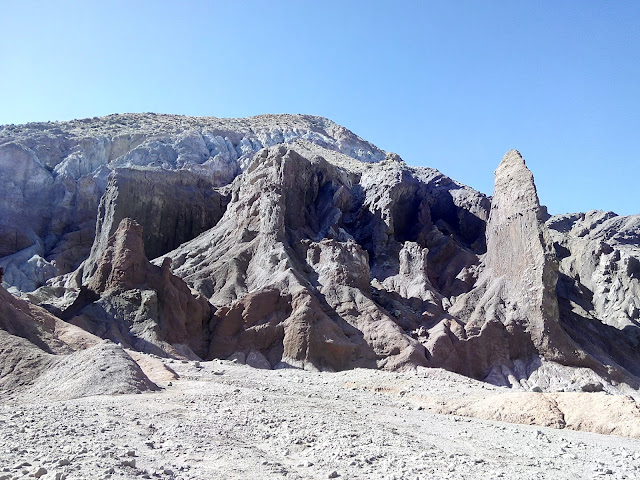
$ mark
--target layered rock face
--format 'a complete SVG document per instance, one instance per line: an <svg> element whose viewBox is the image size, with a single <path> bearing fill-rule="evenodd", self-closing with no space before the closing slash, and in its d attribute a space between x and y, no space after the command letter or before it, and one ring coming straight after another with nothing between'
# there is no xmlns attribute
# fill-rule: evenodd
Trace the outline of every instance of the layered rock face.
<svg viewBox="0 0 640 480"><path fill-rule="evenodd" d="M188 171L164 171L125 169L118 169L112 174L99 206L96 230L99 234L93 244L89 257L82 265L83 278L85 282L95 273L110 236L114 233L124 218L133 218L143 226L143 238L146 252L150 258L156 258L214 226L219 221L226 207L226 199L212 184Z"/></svg>
<svg viewBox="0 0 640 480"><path fill-rule="evenodd" d="M429 325L435 317L444 315L441 293L432 285L430 277L446 291L470 289L469 264L478 263L473 248L483 251L484 221L489 203L483 196L452 181L433 170L414 171L394 157L376 165L350 167L349 159L331 164L321 157L305 158L292 149L281 147L259 152L245 173L234 181L226 213L214 228L170 253L176 275L181 276L217 306L217 323L212 332L211 356L247 356L255 349L274 366L290 365L331 370L358 367L398 368L428 364L424 346L409 332ZM429 257L441 268L431 273L428 267Z"/></svg>
<svg viewBox="0 0 640 480"><path fill-rule="evenodd" d="M99 338L78 327L63 321L41 308L14 297L0 286L0 393L4 398L37 399L64 399L101 394L138 393L158 388L144 374L136 363L117 345Z"/></svg>
<svg viewBox="0 0 640 480"><path fill-rule="evenodd" d="M170 273L171 259L165 259L160 267L151 264L146 258L143 240L143 228L133 220L126 218L120 222L117 230L110 236L94 273L81 288L73 303L60 312L60 316L90 332L120 343L139 351L161 355L168 354L187 357L206 356L211 314L211 307L205 299L193 293L183 281Z"/></svg>
<svg viewBox="0 0 640 480"><path fill-rule="evenodd" d="M592 211L584 214L552 216L547 222L560 263L558 290L561 322L567 332L600 362L607 364L617 364L636 375L640 375L637 351L640 345L639 310L640 294L640 215L622 217L609 212Z"/></svg>
<svg viewBox="0 0 640 480"><path fill-rule="evenodd" d="M317 369L441 367L493 383L527 389L558 390L604 389L613 392L637 387L640 256L639 218L599 212L550 217L540 204L531 172L519 152L509 151L496 170L494 195L491 199L428 168L409 168L397 155L384 153L328 120L301 116L271 116L242 120L193 119L161 116L125 116L57 127L77 145L103 145L105 155L64 156L58 144L53 184L75 164L96 195L82 212L83 223L66 224L67 234L53 233L53 214L43 204L41 214L7 224L2 245L8 254L0 262L7 269L4 283L72 324L136 350L184 358L232 358L259 368L295 367ZM38 168L45 134L55 137L48 127L33 125L0 146L11 149L10 168ZM105 132L117 118L139 122L128 128L131 137L112 136L110 140L76 140L91 126ZM17 196L34 195L27 182Z"/></svg>
<svg viewBox="0 0 640 480"><path fill-rule="evenodd" d="M188 197L187 189L201 178L198 195L209 197L211 188L226 185L245 168L255 152L264 147L302 140L368 162L384 160L385 153L341 126L321 117L298 115L266 115L244 119L200 118L150 114L126 114L65 122L36 123L0 126L0 181L4 187L0 191L0 266L6 268L6 283L20 291L32 291L53 277L73 271L85 258L93 243L99 202L110 181L126 182L131 186L145 174L120 173L115 180L109 177L112 172L121 169L145 169L147 177L159 172L166 174L147 179L154 186L154 193L165 197L172 188L183 189L175 198L183 207ZM166 218L157 219L158 205L129 206L152 217L135 218L145 226L160 220L165 230L173 220L179 233L176 238L161 238L155 245L146 245L151 256L166 248L171 249L210 224L197 216L208 211L212 198L206 198L205 204L172 213L162 210ZM143 183L137 182L142 191L125 194L127 202L145 197ZM116 219L110 229L112 234L121 219ZM168 171L181 171L177 176L168 175ZM148 235L154 229L146 228Z"/></svg>

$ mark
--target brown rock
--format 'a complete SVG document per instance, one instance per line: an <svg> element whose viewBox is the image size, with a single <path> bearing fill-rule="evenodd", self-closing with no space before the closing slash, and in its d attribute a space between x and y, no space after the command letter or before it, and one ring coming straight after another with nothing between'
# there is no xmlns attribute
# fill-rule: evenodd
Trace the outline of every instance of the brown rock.
<svg viewBox="0 0 640 480"><path fill-rule="evenodd" d="M495 187L487 230L487 253L484 259L484 269L474 290L460 297L449 312L465 322L465 338L452 347L455 353L448 353L448 361L434 354L431 364L435 366L442 365L452 370L483 379L495 365L510 365L512 360L532 358L540 354L548 360L579 366L596 366L560 326L556 287L558 276L558 265L548 230L545 224L546 210L540 205L532 175L518 151L512 150L505 155L495 174Z"/></svg>
<svg viewBox="0 0 640 480"><path fill-rule="evenodd" d="M56 317L45 310L13 296L0 286L0 391L5 399L18 398L23 400L32 398L65 399L101 394L136 393L157 388L122 349Z"/></svg>
<svg viewBox="0 0 640 480"><path fill-rule="evenodd" d="M163 351L176 355L189 355L189 351L183 351L183 345L201 357L206 357L208 348L209 322L212 313L210 305L203 297L193 293L184 281L170 273L171 260L166 258L161 267L153 265L146 259L141 226L131 219L124 218L115 233L110 237L95 273L88 283L86 291L93 292L94 297L88 296L89 304L72 306L67 314L76 315L73 322L97 333L107 322L107 329L115 335L114 341L123 341L142 350ZM127 335L121 336L127 330Z"/></svg>

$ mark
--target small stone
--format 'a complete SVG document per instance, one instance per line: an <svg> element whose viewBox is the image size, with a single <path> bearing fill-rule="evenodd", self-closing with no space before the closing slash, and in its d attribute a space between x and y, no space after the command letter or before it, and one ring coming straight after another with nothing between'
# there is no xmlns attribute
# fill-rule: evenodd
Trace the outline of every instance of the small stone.
<svg viewBox="0 0 640 480"><path fill-rule="evenodd" d="M33 475L35 478L39 478L43 476L47 473L47 469L43 467L39 467L33 474Z"/></svg>
<svg viewBox="0 0 640 480"><path fill-rule="evenodd" d="M52 473L44 477L44 479L49 480L64 480L67 478L67 474L65 474L61 472L54 472L56 473Z"/></svg>
<svg viewBox="0 0 640 480"><path fill-rule="evenodd" d="M600 392L604 390L604 385L600 382L594 382L592 383L588 383L582 386L581 389L584 392L589 392L591 393L596 392Z"/></svg>
<svg viewBox="0 0 640 480"><path fill-rule="evenodd" d="M328 476L329 479L338 478L340 476L337 471L332 471Z"/></svg>
<svg viewBox="0 0 640 480"><path fill-rule="evenodd" d="M136 460L132 458L133 459L125 459L121 461L121 465L127 467L135 468L136 464Z"/></svg>
<svg viewBox="0 0 640 480"><path fill-rule="evenodd" d="M252 367L260 369L270 369L272 368L270 364L266 358L263 354L257 351L251 351L248 355L246 359L246 364Z"/></svg>

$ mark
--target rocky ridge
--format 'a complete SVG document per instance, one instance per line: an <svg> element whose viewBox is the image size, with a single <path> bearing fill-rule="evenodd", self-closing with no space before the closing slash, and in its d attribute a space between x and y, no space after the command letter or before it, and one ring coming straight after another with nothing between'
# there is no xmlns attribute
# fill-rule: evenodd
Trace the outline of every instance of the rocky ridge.
<svg viewBox="0 0 640 480"><path fill-rule="evenodd" d="M74 270L86 257L94 238L99 202L110 181L134 181L130 171L127 178L110 179L110 174L120 169L146 170L147 178L158 172L170 176L169 171L180 171L174 178L174 188L191 186L191 195L209 197L212 188L226 185L245 168L255 152L264 147L303 140L366 162L383 161L385 153L346 129L324 118L305 115L266 115L244 119L220 119L213 117L187 117L153 114L125 114L65 122L48 122L0 126L0 180L4 187L0 193L0 258L0 263L6 270L7 282L21 291L32 291L51 278ZM203 220L186 214L182 219L162 218L165 229L180 226L169 222L176 220L186 222L180 235L197 234ZM166 239L158 243L168 248L176 247ZM197 187L198 178L204 179L201 193ZM179 201L186 201L186 195L178 195ZM147 184L159 184L149 177ZM196 225L187 223L192 217ZM180 236L174 241L186 241Z"/></svg>
<svg viewBox="0 0 640 480"><path fill-rule="evenodd" d="M385 153L329 120L305 116L269 116L232 120L145 115L126 115L60 124L39 124L3 129L0 135L0 176L12 180L1 205L21 216L3 216L1 265L6 268L5 286L73 325L134 350L176 358L200 359L229 358L264 369L292 367L334 371L361 367L394 370L440 367L498 385L533 391L600 391L636 394L638 386L638 299L640 274L640 231L638 218L599 212L550 217L539 201L531 172L518 152L509 150L496 170L495 189L491 199L430 168L409 168L397 155Z"/></svg>

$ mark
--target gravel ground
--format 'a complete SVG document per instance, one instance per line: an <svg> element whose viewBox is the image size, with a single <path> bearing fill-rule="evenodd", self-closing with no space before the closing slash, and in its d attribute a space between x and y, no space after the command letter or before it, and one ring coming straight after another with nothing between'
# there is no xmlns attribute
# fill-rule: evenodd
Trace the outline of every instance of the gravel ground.
<svg viewBox="0 0 640 480"><path fill-rule="evenodd" d="M403 374L364 370L357 370L332 374L291 370L263 371L225 361L187 362L169 361L169 365L181 378L168 381L170 371L155 375L164 391L140 395L96 396L72 400L21 404L0 402L0 480L21 478L64 479L152 478L169 479L434 479L476 479L511 478L515 479L636 478L640 476L640 441L628 438L489 421L432 413L412 400L414 394L429 392L438 398L496 393L503 390L443 371L422 369Z"/></svg>

